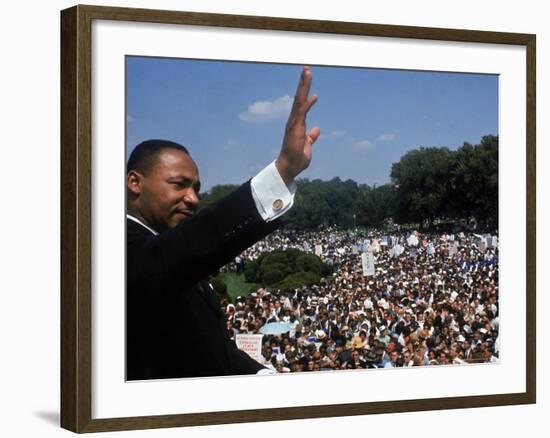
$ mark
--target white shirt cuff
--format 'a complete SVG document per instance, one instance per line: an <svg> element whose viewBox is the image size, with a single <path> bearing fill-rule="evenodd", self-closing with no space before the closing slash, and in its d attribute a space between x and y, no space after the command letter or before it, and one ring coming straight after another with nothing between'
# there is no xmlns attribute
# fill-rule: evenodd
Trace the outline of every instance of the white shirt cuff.
<svg viewBox="0 0 550 438"><path fill-rule="evenodd" d="M283 180L278 171L274 161L255 176L251 181L252 195L259 213L266 222L272 221L282 215L292 207L297 186L295 182L290 183L288 187Z"/></svg>

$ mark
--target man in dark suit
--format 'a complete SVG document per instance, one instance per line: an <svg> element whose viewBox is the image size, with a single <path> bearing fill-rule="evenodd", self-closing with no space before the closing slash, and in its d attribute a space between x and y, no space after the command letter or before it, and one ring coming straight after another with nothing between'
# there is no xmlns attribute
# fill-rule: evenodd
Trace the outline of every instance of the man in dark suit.
<svg viewBox="0 0 550 438"><path fill-rule="evenodd" d="M163 140L152 140L141 143L132 152L127 165L127 261L126 368L128 380L249 374L268 372L263 366L238 349L228 336L224 317L218 300L210 286L204 279L277 227L279 217L292 206L295 187L294 178L310 164L313 144L320 134L318 127L306 132L306 116L317 96L308 97L312 77L309 68L304 67L286 128L282 147L278 159L225 198L197 213L200 184L198 168L186 149L179 144Z"/></svg>

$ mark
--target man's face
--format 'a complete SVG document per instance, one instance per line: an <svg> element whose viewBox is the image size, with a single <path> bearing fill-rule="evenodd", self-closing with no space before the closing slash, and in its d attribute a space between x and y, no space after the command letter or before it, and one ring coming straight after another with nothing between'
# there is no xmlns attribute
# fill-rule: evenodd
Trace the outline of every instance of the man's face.
<svg viewBox="0 0 550 438"><path fill-rule="evenodd" d="M168 228L173 228L183 220L193 215L197 210L199 203L198 195L200 187L198 169L192 158L182 151L171 149L164 149L158 155L155 162L145 176L141 175L139 183L139 209L141 214L153 229L160 232Z"/></svg>

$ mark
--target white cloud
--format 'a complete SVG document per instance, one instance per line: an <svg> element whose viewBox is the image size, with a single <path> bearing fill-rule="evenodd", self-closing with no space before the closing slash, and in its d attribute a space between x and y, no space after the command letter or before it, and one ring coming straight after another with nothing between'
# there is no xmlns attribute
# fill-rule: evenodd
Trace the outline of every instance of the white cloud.
<svg viewBox="0 0 550 438"><path fill-rule="evenodd" d="M293 98L287 95L286 95L271 101L262 101L256 102L248 106L247 111L240 113L239 116L240 120L247 122L260 122L278 119L279 117L288 115L293 103Z"/></svg>
<svg viewBox="0 0 550 438"><path fill-rule="evenodd" d="M346 133L346 131L342 130L335 130L330 133L331 137L340 137L345 135Z"/></svg>
<svg viewBox="0 0 550 438"><path fill-rule="evenodd" d="M378 136L378 140L380 141L387 142L392 141L396 139L396 135L393 133L390 133L386 134L382 134Z"/></svg>
<svg viewBox="0 0 550 438"><path fill-rule="evenodd" d="M355 143L354 143L353 147L357 150L369 150L373 148L374 148L375 144L372 141L368 140L362 140Z"/></svg>
<svg viewBox="0 0 550 438"><path fill-rule="evenodd" d="M325 135L326 134L321 134L318 139L319 140L325 140L328 138L336 138L345 136L347 133L346 131L342 130L334 130L329 133Z"/></svg>

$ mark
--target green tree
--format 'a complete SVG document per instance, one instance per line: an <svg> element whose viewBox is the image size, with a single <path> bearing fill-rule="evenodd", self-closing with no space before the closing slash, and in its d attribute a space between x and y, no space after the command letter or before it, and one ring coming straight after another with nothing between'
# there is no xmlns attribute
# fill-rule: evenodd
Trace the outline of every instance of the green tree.
<svg viewBox="0 0 550 438"><path fill-rule="evenodd" d="M359 189L357 183L351 180L343 181L337 177L329 181L315 180L311 181L304 179L297 181L297 191L294 206L283 218L285 227L300 230L311 230L323 226L336 225L345 228L353 226L353 208L359 193Z"/></svg>
<svg viewBox="0 0 550 438"><path fill-rule="evenodd" d="M395 213L396 197L396 189L391 184L388 184L377 187L362 186L354 208L357 215L357 225L367 227L373 227L380 228L387 219L394 217Z"/></svg>
<svg viewBox="0 0 550 438"><path fill-rule="evenodd" d="M211 188L210 192L200 193L200 208L203 208L223 198L228 195L240 186L237 185L229 184L223 185L217 185Z"/></svg>
<svg viewBox="0 0 550 438"><path fill-rule="evenodd" d="M460 218L468 220L474 218L479 222L495 227L498 223L498 136L487 135L483 137L480 144L476 145L465 143L455 153L453 170L451 174L450 205L454 216Z"/></svg>
<svg viewBox="0 0 550 438"><path fill-rule="evenodd" d="M397 222L402 223L421 222L426 218L432 224L434 219L445 215L449 209L449 194L450 176L453 165L453 152L446 147L421 147L406 153L398 162L392 165L391 176L397 191L397 198L395 212Z"/></svg>

